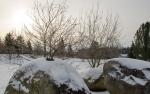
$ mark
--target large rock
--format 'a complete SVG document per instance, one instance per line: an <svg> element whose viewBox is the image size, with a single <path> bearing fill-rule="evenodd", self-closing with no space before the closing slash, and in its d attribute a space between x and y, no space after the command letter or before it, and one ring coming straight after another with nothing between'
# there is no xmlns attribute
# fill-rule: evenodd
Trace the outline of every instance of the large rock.
<svg viewBox="0 0 150 94"><path fill-rule="evenodd" d="M17 71L11 79L6 89L5 94L91 94L89 90L83 80L75 70L69 65L65 63L51 62L46 61L44 58L40 58L42 59L38 59L24 66Z"/></svg>
<svg viewBox="0 0 150 94"><path fill-rule="evenodd" d="M99 67L94 68L93 69L87 61L80 60L82 59L76 59L72 60L72 59L69 61L67 60L68 63L72 65L81 76L84 80L86 83L88 87L91 91L105 91L106 89L103 82L104 82L103 79L104 81L103 77L104 78L102 74L103 72L103 68L104 62L101 63Z"/></svg>
<svg viewBox="0 0 150 94"><path fill-rule="evenodd" d="M104 84L104 79L103 75L100 75L99 78L93 81L92 81L89 79L84 79L88 87L91 91L106 91L106 88Z"/></svg>
<svg viewBox="0 0 150 94"><path fill-rule="evenodd" d="M150 62L146 62L144 61L131 59L125 58L117 58L115 59L110 60L106 63L105 64L103 69L104 79L104 83L108 91L112 94L150 94Z"/></svg>
<svg viewBox="0 0 150 94"><path fill-rule="evenodd" d="M103 74L103 62L99 67L93 68L88 64L90 63L84 62L80 63L82 62L76 62L73 64L72 65L78 72L79 73L86 83L88 87L91 91L105 91L106 89L104 85L104 78L102 74Z"/></svg>
<svg viewBox="0 0 150 94"><path fill-rule="evenodd" d="M102 68L104 66L101 66L97 68L90 68L92 67L83 70L81 74L83 75L81 75L84 80L86 83L88 87L91 91L105 91L106 89L104 85L104 77L102 73L103 73Z"/></svg>

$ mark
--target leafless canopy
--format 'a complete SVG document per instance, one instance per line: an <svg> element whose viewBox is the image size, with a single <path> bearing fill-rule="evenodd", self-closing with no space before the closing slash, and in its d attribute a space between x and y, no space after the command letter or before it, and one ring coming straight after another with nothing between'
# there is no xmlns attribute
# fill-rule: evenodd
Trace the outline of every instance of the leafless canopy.
<svg viewBox="0 0 150 94"><path fill-rule="evenodd" d="M109 54L113 54L112 49L117 48L119 43L118 22L118 17L115 17L111 15L104 16L99 12L99 8L97 6L96 10L91 10L90 13L86 14L83 18L81 26L83 28L81 29L84 33L85 31L83 38L84 36L84 42L83 40L84 47L88 48L88 51L87 56L89 63L92 67L97 67L99 66L102 59L109 57Z"/></svg>
<svg viewBox="0 0 150 94"><path fill-rule="evenodd" d="M35 39L39 41L43 44L44 54L46 56L47 49L50 57L53 58L53 57L57 50L57 46L58 42L62 39L65 41L66 41L70 38L73 33L73 29L75 28L76 24L76 19L75 19L70 16L71 17L66 17L65 12L66 14L66 3L64 2L60 4L56 4L54 1L52 2L47 1L45 4L42 4L38 2L36 2L34 6L32 18L33 22L32 28L30 31L28 27L25 27L28 34L35 38Z"/></svg>

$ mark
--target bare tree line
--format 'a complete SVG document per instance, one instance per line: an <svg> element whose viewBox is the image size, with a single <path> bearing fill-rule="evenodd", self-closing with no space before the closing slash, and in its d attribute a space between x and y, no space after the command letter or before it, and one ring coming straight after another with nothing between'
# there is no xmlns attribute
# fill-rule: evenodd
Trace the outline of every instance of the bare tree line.
<svg viewBox="0 0 150 94"><path fill-rule="evenodd" d="M42 4L38 2L35 2L33 10L31 17L33 24L29 26L24 25L24 31L26 32L26 36L31 40L32 40L32 45L34 48L34 50L37 49L37 52L43 54L47 59L48 60L54 60L54 56L58 54L60 54L64 57L67 55L63 54L68 48L68 53L72 53L75 57L84 58L88 60L92 68L93 67L97 67L99 66L102 59L112 58L113 57L117 57L118 53L117 50L119 46L119 30L118 17L112 15L107 15L105 16L100 13L99 6L94 10L93 8L88 14L82 15L82 17L78 19L71 16L66 16L66 12L67 8L66 6L66 2L60 3L60 4L53 2L48 1L44 4Z"/></svg>

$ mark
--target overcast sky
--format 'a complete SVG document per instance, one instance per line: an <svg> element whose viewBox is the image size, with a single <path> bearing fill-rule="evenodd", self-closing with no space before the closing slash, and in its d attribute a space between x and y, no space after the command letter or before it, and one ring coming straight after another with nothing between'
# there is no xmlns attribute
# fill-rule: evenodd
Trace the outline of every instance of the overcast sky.
<svg viewBox="0 0 150 94"><path fill-rule="evenodd" d="M114 15L118 15L121 29L121 44L125 46L126 46L130 45L134 35L136 31L143 22L150 21L150 0L98 0L101 8L104 12L112 13ZM23 15L32 8L33 2L35 0L0 0L0 32L7 32L14 28L18 28L17 27L21 19L26 17ZM79 15L85 11L88 11L92 6L93 5L97 3L97 0L67 0L68 4L68 13L75 16L81 16ZM63 0L55 0L59 2ZM42 2L45 0L41 0ZM28 18L24 19L27 20L27 19Z"/></svg>

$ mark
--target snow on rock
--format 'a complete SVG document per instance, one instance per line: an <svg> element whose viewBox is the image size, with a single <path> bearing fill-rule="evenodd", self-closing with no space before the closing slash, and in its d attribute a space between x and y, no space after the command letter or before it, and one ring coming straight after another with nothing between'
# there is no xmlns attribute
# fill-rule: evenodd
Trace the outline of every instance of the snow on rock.
<svg viewBox="0 0 150 94"><path fill-rule="evenodd" d="M11 83L13 88L17 90L20 89L20 90L26 92L24 93L29 93L29 91L26 87L22 85L20 81L14 80L16 81L12 81L12 83Z"/></svg>
<svg viewBox="0 0 150 94"><path fill-rule="evenodd" d="M150 79L150 70L142 70L142 71L145 75L147 79Z"/></svg>
<svg viewBox="0 0 150 94"><path fill-rule="evenodd" d="M1 53L0 58L0 75L1 73L0 78L0 94L4 94L6 88L8 84L10 79L13 75L16 70L20 67L18 64L19 63L24 63L23 66L25 63L26 67L28 64L26 65L26 63L30 62L31 59L31 61L35 59L27 55L21 55L24 59L23 58L23 62L21 62L17 60L14 60L18 58L16 58L12 60L11 59L11 63L8 59L8 55L4 54L2 55ZM91 74L92 79L97 79L98 76L101 75L103 67L103 63L100 67L99 66L100 70L97 70L98 69L99 68L93 69L92 72L90 70L91 68L89 64L87 64L89 63L80 59L75 59L71 58L66 60L62 60L57 58L56 59L55 58L56 62L62 62L66 63L66 62L72 65L83 78L89 78ZM92 94L110 94L107 92L92 92ZM22 85L21 88L23 91L28 92L29 92L27 88L26 87ZM15 82L14 80L14 83L11 84L15 84L20 84L20 81L16 82L18 81ZM19 85L15 85L17 86L13 88L19 89L18 88L20 87L16 87ZM38 79L34 79L37 81L38 81ZM32 62L38 61L36 60ZM95 70L97 71L93 71L94 70ZM94 76L92 75L95 74ZM90 75L89 73L90 71ZM101 72L98 72L99 71ZM22 79L23 81L23 78Z"/></svg>
<svg viewBox="0 0 150 94"><path fill-rule="evenodd" d="M54 84L58 87L62 87L60 86L65 85L70 89L74 91L80 91L84 90L85 93L83 94L90 94L90 92L83 80L76 71L72 68L70 64L65 63L55 60L57 61L46 61L45 58L38 58L40 59L32 60L31 63L26 64L17 71L14 75L10 81L8 88L8 90L5 91L8 92L9 90L9 87L12 86L12 88L13 88L17 90L18 89L18 85L18 83L20 87L19 88L21 90L24 92L30 92L30 88L25 84L29 84L34 80L36 82L38 82L40 80L39 77L37 77L40 73L45 74L49 77L50 81L54 81L51 83L56 83ZM27 83L23 84L25 80L26 82ZM22 75L17 75L20 74Z"/></svg>
<svg viewBox="0 0 150 94"><path fill-rule="evenodd" d="M99 78L102 73L102 71L98 68L87 68L89 69L84 69L81 73L83 78L85 79L89 79L89 82L93 82Z"/></svg>
<svg viewBox="0 0 150 94"><path fill-rule="evenodd" d="M148 80L150 80L150 62L140 60L125 58L116 58L109 60L112 61L110 60L115 61L120 62L118 63L125 67L129 69L135 70L135 73L137 69L137 71L141 71L144 75L145 77L145 79L138 79L140 80L135 80L137 79L139 78L135 78L135 77L131 75L130 79L131 78L134 79L134 81L138 83L138 84L145 85L146 83L146 81L144 80L147 79ZM141 83L142 82L144 83Z"/></svg>
<svg viewBox="0 0 150 94"><path fill-rule="evenodd" d="M150 62L140 60L125 58L115 58L110 60L117 61L122 65L127 67L131 69L135 69L140 70L148 68L150 68Z"/></svg>
<svg viewBox="0 0 150 94"><path fill-rule="evenodd" d="M4 94L5 88L6 90L7 84L8 84L10 79L15 71L17 70L19 66L18 65L10 64L5 64L1 62L0 65L0 94Z"/></svg>
<svg viewBox="0 0 150 94"><path fill-rule="evenodd" d="M92 94L110 94L110 93L106 91L107 92L92 92Z"/></svg>
<svg viewBox="0 0 150 94"><path fill-rule="evenodd" d="M115 58L108 61L115 61L119 63L121 65L117 66L114 66L121 75L121 72L122 74L120 66L127 68L123 70L122 71L127 72L129 71L128 76L127 76L124 78L121 79L123 80L129 83L129 84L136 85L136 84L145 85L147 82L147 80L150 80L150 62L148 62L140 60L125 58ZM113 75L113 73L108 73L111 75ZM140 74L137 74L138 73ZM139 77L136 77L137 76Z"/></svg>
<svg viewBox="0 0 150 94"><path fill-rule="evenodd" d="M115 93L120 94L150 94L150 62L148 62L140 60L133 59L127 58L113 58L115 59L111 59L106 63L105 64L103 69L104 73L104 79L106 86L106 87L108 90L109 91L115 94ZM129 91L126 91L127 90Z"/></svg>
<svg viewBox="0 0 150 94"><path fill-rule="evenodd" d="M75 59L70 59L66 60L66 62L72 65L81 76L83 79L91 79L89 81L93 82L99 78L102 74L103 72L103 68L104 62L102 62L100 66L96 68L92 68L89 63L89 61L88 63L85 59L84 62L82 59L78 59L74 58Z"/></svg>
<svg viewBox="0 0 150 94"><path fill-rule="evenodd" d="M100 66L96 68L92 68L89 63L85 58L85 60L81 59L77 59L76 58L72 59L69 59L65 60L66 62L72 65L84 80L86 83L89 89L93 91L101 91L106 90L106 89L103 82L103 71L104 60L102 60L103 62L101 62Z"/></svg>
<svg viewBox="0 0 150 94"><path fill-rule="evenodd" d="M132 75L130 76L125 76L125 78L121 79L124 81L132 85L134 85L139 84L144 86L147 82L147 81L133 76Z"/></svg>

